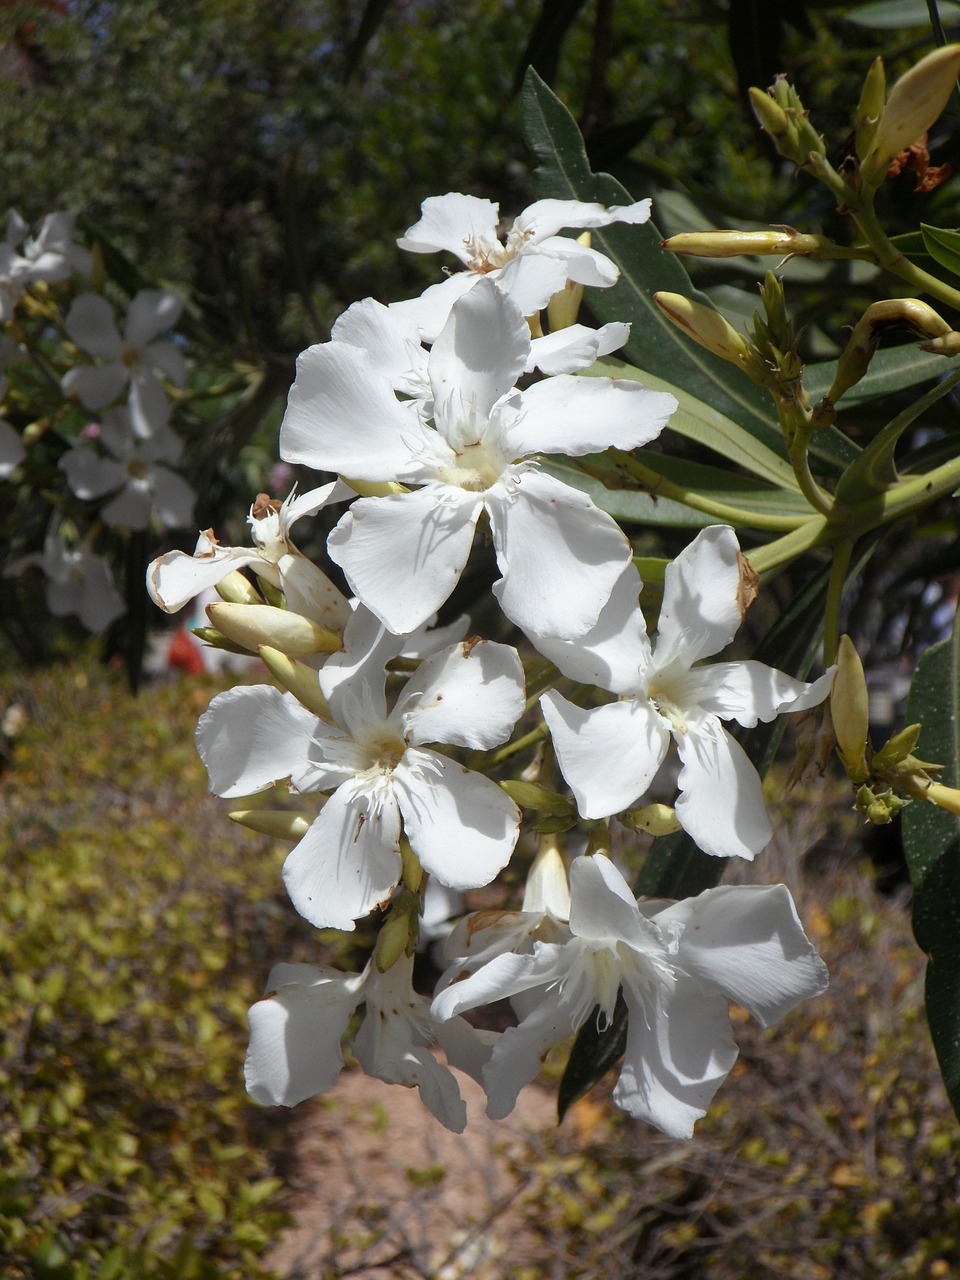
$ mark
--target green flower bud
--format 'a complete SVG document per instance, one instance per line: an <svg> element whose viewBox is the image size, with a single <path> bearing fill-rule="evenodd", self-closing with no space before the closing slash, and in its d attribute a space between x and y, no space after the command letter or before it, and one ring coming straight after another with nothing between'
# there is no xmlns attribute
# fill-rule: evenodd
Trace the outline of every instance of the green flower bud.
<svg viewBox="0 0 960 1280"><path fill-rule="evenodd" d="M872 764L873 771L876 775L881 775L895 766L902 764L912 752L917 743L922 726L918 723L907 727L891 737L875 754Z"/></svg>
<svg viewBox="0 0 960 1280"><path fill-rule="evenodd" d="M757 88L750 88L748 92L751 105L761 127L771 138L780 153L798 163L799 138L794 121L781 104L767 93ZM784 82L778 80L776 87L777 91ZM784 97L786 93L778 95Z"/></svg>
<svg viewBox="0 0 960 1280"><path fill-rule="evenodd" d="M848 776L856 783L863 783L870 775L870 768L866 758L868 743L869 709L868 692L861 661L849 636L840 636L837 659L837 670L833 683L830 701L831 714L839 752Z"/></svg>
<svg viewBox="0 0 960 1280"><path fill-rule="evenodd" d="M659 292L652 295L660 310L679 328L712 353L737 365L754 377L753 371L759 371L762 377L764 367L758 353L729 323L719 312L712 308L693 301L681 295L665 292Z"/></svg>
<svg viewBox="0 0 960 1280"><path fill-rule="evenodd" d="M261 597L251 582L239 570L233 570L216 585L217 594L226 602L253 605L258 605L262 603Z"/></svg>
<svg viewBox="0 0 960 1280"><path fill-rule="evenodd" d="M498 785L520 808L544 811L556 815L572 813L574 808L572 801L552 790L538 783L515 780L504 780Z"/></svg>
<svg viewBox="0 0 960 1280"><path fill-rule="evenodd" d="M329 708L319 686L318 673L312 668L294 659L277 649L267 645L261 645L258 650L261 659L278 682L298 699L305 708L324 719L329 718Z"/></svg>
<svg viewBox="0 0 960 1280"><path fill-rule="evenodd" d="M234 810L227 815L233 821L253 831L293 842L298 841L305 835L313 820L313 815L298 814L285 811L254 809Z"/></svg>
<svg viewBox="0 0 960 1280"><path fill-rule="evenodd" d="M620 815L620 820L630 828L647 832L657 837L669 834L681 829L673 807L660 803L653 803Z"/></svg>
<svg viewBox="0 0 960 1280"><path fill-rule="evenodd" d="M881 57L877 57L871 65L864 82L857 110L856 135L855 133L857 155L861 161L867 156L875 140L885 102L886 86L884 65Z"/></svg>

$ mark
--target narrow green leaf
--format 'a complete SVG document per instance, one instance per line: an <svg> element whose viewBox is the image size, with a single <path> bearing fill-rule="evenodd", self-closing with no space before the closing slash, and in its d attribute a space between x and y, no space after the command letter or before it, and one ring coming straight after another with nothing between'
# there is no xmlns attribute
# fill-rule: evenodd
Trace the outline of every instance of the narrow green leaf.
<svg viewBox="0 0 960 1280"><path fill-rule="evenodd" d="M918 945L927 953L926 1004L929 1027L946 1088L955 1111L960 1117L960 820L953 814L916 800L903 813L903 842L914 891L913 926ZM921 722L922 730L918 750L922 757L943 764L942 782L955 787L960 779L960 731L957 720L960 703L960 625L955 617L952 639L931 647L920 659L908 699L907 722Z"/></svg>
<svg viewBox="0 0 960 1280"><path fill-rule="evenodd" d="M736 465L782 489L799 492L799 485L791 466L777 453L766 447L747 430L709 404L702 401L688 391L647 370L610 358L593 363L581 376L605 376L639 381L653 390L668 391L677 398L679 406L669 421L669 429L710 449Z"/></svg>
<svg viewBox="0 0 960 1280"><path fill-rule="evenodd" d="M844 394L839 406L841 410L859 405L896 393L913 386L939 379L960 367L960 356L948 358L922 351L914 343L878 351L871 362L870 369L861 381ZM831 361L808 366L804 374L804 386L814 403L829 390L836 374L837 362ZM852 461L860 450L851 441L845 441L851 453L847 461Z"/></svg>
<svg viewBox="0 0 960 1280"><path fill-rule="evenodd" d="M695 289L679 260L660 249L661 234L651 221L641 226L616 225L591 231L593 246L613 259L621 269L621 278L613 288L588 291L589 306L600 321L631 320L633 327L626 353L632 363L654 370L671 385L680 386L743 426L775 452L786 455L769 396L732 366L691 342L662 316L651 295L660 290L679 293L710 306L707 297ZM569 112L531 67L526 74L522 100L525 139L539 163L533 179L539 197L599 201L611 206L632 203L631 195L610 175L591 173L581 133Z"/></svg>
<svg viewBox="0 0 960 1280"><path fill-rule="evenodd" d="M960 230L939 228L921 223L921 232L927 252L942 266L956 275L960 275Z"/></svg>

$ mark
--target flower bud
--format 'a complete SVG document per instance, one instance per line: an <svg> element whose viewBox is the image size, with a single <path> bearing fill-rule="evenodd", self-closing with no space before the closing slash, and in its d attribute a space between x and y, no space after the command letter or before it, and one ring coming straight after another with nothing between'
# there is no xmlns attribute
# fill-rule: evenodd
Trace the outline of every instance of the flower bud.
<svg viewBox="0 0 960 1280"><path fill-rule="evenodd" d="M291 841L298 841L305 835L313 820L313 815L298 814L285 811L258 809L245 809L229 812L228 816L231 820L256 832Z"/></svg>
<svg viewBox="0 0 960 1280"><path fill-rule="evenodd" d="M861 661L849 636L840 636L837 659L837 670L832 687L830 707L839 752L848 775L854 783L863 783L871 775L866 756L868 743L869 705L868 692Z"/></svg>
<svg viewBox="0 0 960 1280"><path fill-rule="evenodd" d="M349 478L341 477L344 482L359 495L363 497L380 497L407 491L406 487L397 482L371 482Z"/></svg>
<svg viewBox="0 0 960 1280"><path fill-rule="evenodd" d="M892 160L931 128L945 108L960 72L960 44L950 44L930 53L901 77L894 86L882 114L872 147L863 162L861 170L864 182L877 186L883 179Z"/></svg>
<svg viewBox="0 0 960 1280"><path fill-rule="evenodd" d="M748 93L751 105L761 128L770 136L780 154L799 163L800 144L797 129L792 115L788 115L782 104L765 92L757 88L749 88ZM775 92L779 89L783 81L778 81ZM786 92L777 95L786 98Z"/></svg>
<svg viewBox="0 0 960 1280"><path fill-rule="evenodd" d="M952 331L935 338L919 343L920 350L941 355L950 358L960 353L960 332Z"/></svg>
<svg viewBox="0 0 960 1280"><path fill-rule="evenodd" d="M374 963L379 973L384 973L396 963L402 955L412 956L415 950L419 927L419 897L405 889L397 891L391 901L389 914L380 929L374 951Z"/></svg>
<svg viewBox="0 0 960 1280"><path fill-rule="evenodd" d="M316 653L338 651L342 646L342 639L337 633L325 630L309 620L288 610L268 605L253 605L226 603L217 603L207 606L207 614L216 629L227 638L253 654L262 646L271 646L290 656L304 656Z"/></svg>
<svg viewBox="0 0 960 1280"><path fill-rule="evenodd" d="M620 815L620 820L627 826L635 830L647 832L656 837L667 835L680 830L680 825L673 807L660 803L652 803L635 810L625 812Z"/></svg>
<svg viewBox="0 0 960 1280"><path fill-rule="evenodd" d="M519 806L526 809L540 810L552 814L565 814L573 812L573 802L558 793L538 783L515 780L504 780L499 783L502 790Z"/></svg>
<svg viewBox="0 0 960 1280"><path fill-rule="evenodd" d="M536 856L527 876L521 911L532 913L550 912L561 919L569 919L570 899L567 872L555 838L549 835L540 837Z"/></svg>
<svg viewBox="0 0 960 1280"><path fill-rule="evenodd" d="M864 82L857 110L856 135L855 133L857 155L862 161L869 153L875 139L884 107L886 90L885 72L882 57L877 57L871 65Z"/></svg>
<svg viewBox="0 0 960 1280"><path fill-rule="evenodd" d="M216 591L223 601L231 603L253 605L258 605L262 603L261 597L250 581L238 570L233 570L216 585Z"/></svg>
<svg viewBox="0 0 960 1280"><path fill-rule="evenodd" d="M653 296L660 310L675 324L706 349L750 372L759 359L759 355L719 312L712 308L693 301L681 295L665 292L657 292Z"/></svg>
<svg viewBox="0 0 960 1280"><path fill-rule="evenodd" d="M261 645L258 650L261 659L278 682L296 697L307 710L324 719L329 718L329 707L320 689L318 675L314 669L294 659L277 649L267 645Z"/></svg>
<svg viewBox="0 0 960 1280"><path fill-rule="evenodd" d="M919 336L940 340L952 332L951 327L932 307L915 297L879 300L868 307L854 328L838 363L835 378L826 398L835 404L841 396L863 377L882 337L893 330L906 329Z"/></svg>
<svg viewBox="0 0 960 1280"><path fill-rule="evenodd" d="M918 723L906 727L890 738L876 753L872 762L873 773L881 776L888 770L903 763L912 752L918 741L922 725Z"/></svg>

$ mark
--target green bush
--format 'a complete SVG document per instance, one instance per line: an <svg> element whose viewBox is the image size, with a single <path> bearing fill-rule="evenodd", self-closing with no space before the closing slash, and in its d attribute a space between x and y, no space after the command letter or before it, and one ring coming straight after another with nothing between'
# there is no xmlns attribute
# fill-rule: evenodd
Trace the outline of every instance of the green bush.
<svg viewBox="0 0 960 1280"><path fill-rule="evenodd" d="M263 930L283 931L288 915L278 896L279 864L269 843L228 829L217 805L206 796L205 774L193 748L191 729L213 691L202 682L155 686L134 702L125 691L122 675L85 663L58 667L31 678L28 690L9 679L0 688L0 710L23 706L28 724L15 740L0 780L0 834L5 886L0 903L0 1256L4 1276L97 1277L252 1277L263 1273L258 1261L284 1223L280 1180L271 1175L267 1135L253 1133L259 1113L244 1095L242 1076L247 1010L269 965Z"/></svg>

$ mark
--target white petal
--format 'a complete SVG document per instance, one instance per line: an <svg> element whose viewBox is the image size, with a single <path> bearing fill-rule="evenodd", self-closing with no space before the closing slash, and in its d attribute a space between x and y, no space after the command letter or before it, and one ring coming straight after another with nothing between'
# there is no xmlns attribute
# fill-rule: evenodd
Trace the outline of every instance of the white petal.
<svg viewBox="0 0 960 1280"><path fill-rule="evenodd" d="M570 890L571 902L569 922L572 933L582 938L593 941L618 940L642 952L663 950L659 929L641 916L635 897L623 877L609 858L603 855L575 857L570 870Z"/></svg>
<svg viewBox="0 0 960 1280"><path fill-rule="evenodd" d="M669 741L669 732L658 714L646 699L630 699L587 710L581 709L554 692L548 692L541 700L543 715L550 729L561 772L575 795L579 811L586 818L603 818L630 807L649 787L665 755Z"/></svg>
<svg viewBox="0 0 960 1280"><path fill-rule="evenodd" d="M341 592L311 560L296 551L280 558L277 564L287 609L310 619L328 630L342 631L351 614L349 604Z"/></svg>
<svg viewBox="0 0 960 1280"><path fill-rule="evenodd" d="M517 217L513 226L513 233L523 233L524 238L536 243L564 228L595 228L617 223L636 225L646 222L650 215L651 200L645 199L628 206L613 206L569 200L543 199L532 204Z"/></svg>
<svg viewBox="0 0 960 1280"><path fill-rule="evenodd" d="M371 481L393 481L419 477L415 464L422 429L418 434L415 419L397 399L387 378L372 370L370 358L360 350L340 341L308 347L298 358L296 378L290 390L280 433L280 455L285 461L302 463L315 469Z"/></svg>
<svg viewBox="0 0 960 1280"><path fill-rule="evenodd" d="M90 355L112 361L119 359L122 353L123 347L110 304L100 294L86 293L75 298L66 317L65 327L69 337L79 346Z"/></svg>
<svg viewBox="0 0 960 1280"><path fill-rule="evenodd" d="M535 942L532 952L521 954L502 952L469 976L445 986L434 998L432 1006L433 1015L440 1020L446 1020L464 1011L495 1002L556 981L569 971L569 954L563 945Z"/></svg>
<svg viewBox="0 0 960 1280"><path fill-rule="evenodd" d="M656 669L663 670L672 665L688 667L700 659L717 653L731 641L742 621L739 599L740 573L738 557L739 547L734 531L729 526L708 526L666 568L663 600L658 627L658 640L654 656Z"/></svg>
<svg viewBox="0 0 960 1280"><path fill-rule="evenodd" d="M599 358L620 348L628 341L631 326L627 323L611 322L596 330L581 324L574 324L544 336L532 339L531 355L524 372L530 373L535 368L548 375L571 374L588 367Z"/></svg>
<svg viewBox="0 0 960 1280"><path fill-rule="evenodd" d="M631 560L625 567L595 625L583 635L573 640L561 640L540 634L535 637L536 648L567 676L581 683L591 684L618 694L638 694L644 689L650 664L650 645L643 616L638 604L641 582L635 566Z"/></svg>
<svg viewBox="0 0 960 1280"><path fill-rule="evenodd" d="M701 1118L735 1062L738 1051L732 1037L725 999L703 995L693 980L680 978L662 1010L652 1000L639 1007L627 994L629 1013L626 1051L620 1077L612 1095L616 1104L635 1117L646 1120L674 1139L691 1138L695 1121Z"/></svg>
<svg viewBox="0 0 960 1280"><path fill-rule="evenodd" d="M464 264L468 263L473 255L472 244L497 246L496 231L499 218L499 205L484 199L458 193L448 193L441 196L429 197L422 202L420 220L408 229L397 242L399 248L416 253L428 253L445 250L455 254Z"/></svg>
<svg viewBox="0 0 960 1280"><path fill-rule="evenodd" d="M681 792L676 804L676 817L704 853L721 857L740 856L750 860L772 839L772 829L766 812L759 775L740 745L723 730L719 720L710 716L699 726L689 725L687 733L674 735L683 766L677 782Z"/></svg>
<svg viewBox="0 0 960 1280"><path fill-rule="evenodd" d="M563 289L567 280L567 264L562 258L526 252L508 263L502 270L490 274L500 289L509 296L526 316L533 316L545 307L552 296Z"/></svg>
<svg viewBox="0 0 960 1280"><path fill-rule="evenodd" d="M319 674L320 687L337 722L361 732L370 720L384 721L387 716L385 694L386 664L398 655L402 648L402 640L387 630L381 621L362 604L349 616L343 635L343 649L329 658ZM361 714L354 718L354 709L359 706Z"/></svg>
<svg viewBox="0 0 960 1280"><path fill-rule="evenodd" d="M282 873L285 886L295 909L312 925L352 931L356 922L388 898L398 879L401 868L399 849L399 815L392 795L384 795L377 811L372 808L362 783L350 780L333 793L306 834L285 859Z"/></svg>
<svg viewBox="0 0 960 1280"><path fill-rule="evenodd" d="M328 555L343 569L354 593L397 635L407 634L426 621L449 597L464 570L472 546L474 529L481 507L482 497L445 486L432 486L422 490L356 501L328 538Z"/></svg>
<svg viewBox="0 0 960 1280"><path fill-rule="evenodd" d="M182 313L183 305L179 298L168 290L146 289L139 291L132 300L127 314L124 331L125 346L139 349L143 348L161 333L175 325Z"/></svg>
<svg viewBox="0 0 960 1280"><path fill-rule="evenodd" d="M802 1001L822 993L828 985L828 971L804 932L788 889L781 885L720 886L668 907L655 918L666 929L676 926L682 927L676 964L699 981L705 991L715 991L747 1009L764 1027L772 1025Z"/></svg>
<svg viewBox="0 0 960 1280"><path fill-rule="evenodd" d="M594 625L632 553L630 544L615 522L597 508L587 496L542 473L526 469L511 492L500 482L485 493L497 559L503 578L492 588L505 614L534 639L544 634L570 639L583 634Z"/></svg>
<svg viewBox="0 0 960 1280"><path fill-rule="evenodd" d="M407 837L424 868L449 888L464 889L488 885L511 858L518 837L521 814L512 800L490 779L436 753L411 748L394 771L394 782Z"/></svg>
<svg viewBox="0 0 960 1280"><path fill-rule="evenodd" d="M471 270L454 273L441 282L427 288L419 297L390 304L390 310L397 312L402 319L416 325L422 342L433 343L448 320L452 307L456 302L484 278Z"/></svg>
<svg viewBox="0 0 960 1280"><path fill-rule="evenodd" d="M134 433L141 439L149 439L165 428L171 415L171 407L169 398L161 385L152 372L140 366L132 378L128 402L130 417Z"/></svg>
<svg viewBox="0 0 960 1280"><path fill-rule="evenodd" d="M180 388L185 385L187 371L185 358L181 350L175 343L168 341L150 342L143 351L144 362L155 370L162 374Z"/></svg>
<svg viewBox="0 0 960 1280"><path fill-rule="evenodd" d="M153 496L149 486L141 482L134 482L126 484L114 498L101 509L101 517L109 527L133 530L142 530L148 526L153 509Z"/></svg>
<svg viewBox="0 0 960 1280"><path fill-rule="evenodd" d="M62 390L66 396L78 396L85 407L92 409L102 408L117 398L128 382L128 374L124 366L117 362L99 366L78 366L68 371L61 381Z"/></svg>
<svg viewBox="0 0 960 1280"><path fill-rule="evenodd" d="M158 518L165 528L186 528L193 524L196 493L186 480L163 465L157 465L153 470L154 508Z"/></svg>
<svg viewBox="0 0 960 1280"><path fill-rule="evenodd" d="M647 443L657 437L677 407L677 400L670 394L652 391L635 382L606 378L584 378L565 374L545 379L524 391L520 399L520 413L503 434L509 453L516 457L544 453L558 453L577 456L613 447L629 450Z"/></svg>
<svg viewBox="0 0 960 1280"><path fill-rule="evenodd" d="M565 274L570 280L588 287L605 288L614 285L619 277L619 269L613 261L605 255L568 237L557 236L546 238L538 243L536 251L539 256L555 258L563 264Z"/></svg>
<svg viewBox="0 0 960 1280"><path fill-rule="evenodd" d="M25 458L26 454L20 436L12 426L4 420L0 418L0 479L7 478Z"/></svg>
<svg viewBox="0 0 960 1280"><path fill-rule="evenodd" d="M65 474L71 491L78 497L84 500L96 499L120 487L126 479L126 470L115 461L98 455L93 449L83 445L79 445L62 455L58 465Z"/></svg>
<svg viewBox="0 0 960 1280"><path fill-rule="evenodd" d="M198 722L196 735L198 751L208 771L210 790L221 797L241 796L264 790L278 780L301 772L307 767L309 749L318 720L290 694L283 694L268 685L234 688L216 696Z"/></svg>
<svg viewBox="0 0 960 1280"><path fill-rule="evenodd" d="M494 1047L490 1061L483 1074L483 1080L488 1096L487 1114L494 1119L503 1119L513 1110L521 1089L536 1078L550 1049L576 1031L569 1007L562 1006L554 997L544 994L540 1003L519 1025L505 1030Z"/></svg>
<svg viewBox="0 0 960 1280"><path fill-rule="evenodd" d="M800 681L762 663L751 661L712 664L692 672L693 681L688 687L700 706L723 719L734 719L744 727L753 728L759 721L770 722L782 711L800 711L819 704L829 693L835 669L831 669L812 684Z"/></svg>
<svg viewBox="0 0 960 1280"><path fill-rule="evenodd" d="M394 388L408 394L422 397L430 392L427 377L427 353L420 343L418 327L414 318L386 306L371 297L350 306L335 322L331 333L332 341L347 343L362 350L372 362L371 367L388 378Z"/></svg>
<svg viewBox="0 0 960 1280"><path fill-rule="evenodd" d="M333 1087L343 1065L340 1043L350 1019L361 997L349 981L341 975L305 984L291 983L271 992L249 1010L250 1039L245 1065L246 1090L255 1100L264 1104L290 1106ZM309 966L287 966L306 970Z"/></svg>
<svg viewBox="0 0 960 1280"><path fill-rule="evenodd" d="M524 709L524 678L519 656L512 647L487 641L471 644L459 644L424 661L407 683L394 713L394 719L402 719L405 740L415 745L434 742L487 750L506 741Z"/></svg>
<svg viewBox="0 0 960 1280"><path fill-rule="evenodd" d="M483 279L457 302L430 352L428 370L435 400L438 406L452 403L472 406L480 415L487 416L496 402L512 390L523 371L530 354L530 332L522 311L492 281Z"/></svg>

